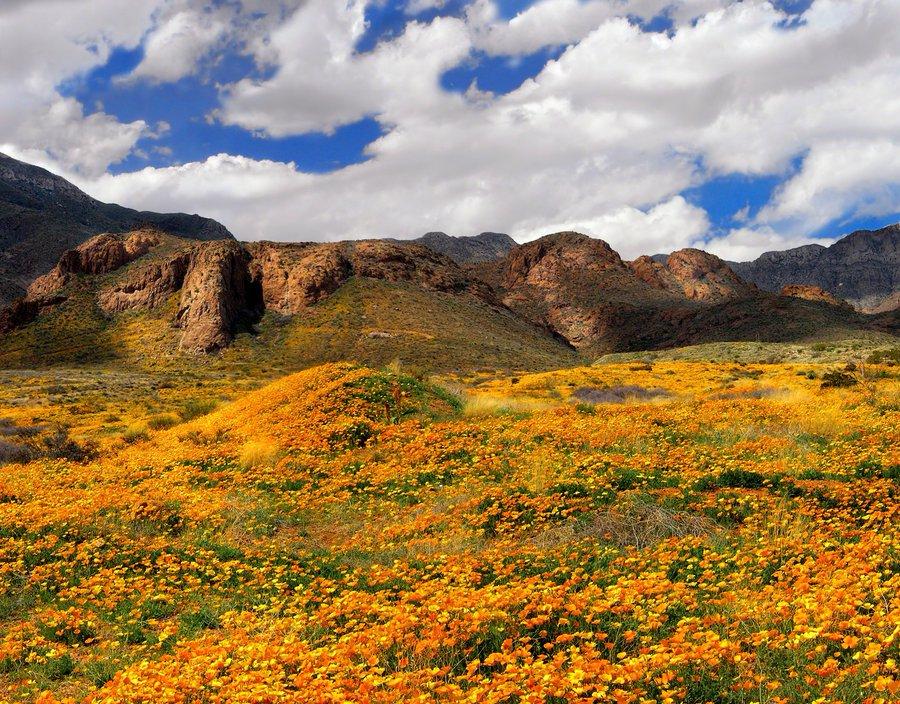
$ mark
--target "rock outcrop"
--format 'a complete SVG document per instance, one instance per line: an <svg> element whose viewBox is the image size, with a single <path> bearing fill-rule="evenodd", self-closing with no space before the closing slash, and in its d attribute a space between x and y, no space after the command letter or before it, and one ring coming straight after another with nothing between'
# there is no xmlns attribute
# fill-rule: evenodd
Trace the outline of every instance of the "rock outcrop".
<svg viewBox="0 0 900 704"><path fill-rule="evenodd" d="M109 234L101 234L90 239L73 249L65 252L52 270L34 281L28 289L26 297L29 300L40 300L48 298L61 290L76 277L83 274L94 275L105 274L116 270L142 256L160 243L160 235L154 231L140 230L124 236Z"/></svg>
<svg viewBox="0 0 900 704"><path fill-rule="evenodd" d="M180 348L188 352L207 353L221 349L231 342L239 325L255 321L263 313L262 298L249 273L250 253L236 242L222 241L198 246L192 252L182 288L181 302L175 321L175 326L182 329Z"/></svg>
<svg viewBox="0 0 900 704"><path fill-rule="evenodd" d="M848 310L852 310L852 307L845 301L834 296L830 293L817 286L805 285L789 285L782 288L780 292L781 296L793 297L811 301L824 303Z"/></svg>
<svg viewBox="0 0 900 704"><path fill-rule="evenodd" d="M312 244L251 243L245 246L251 257L250 268L252 277L260 286L266 308L287 315L294 314L332 294L353 275L393 282L408 282L429 290L458 294L468 293L494 305L499 304L489 286L470 277L448 258L419 245L381 240L364 240L355 242Z"/></svg>
<svg viewBox="0 0 900 704"><path fill-rule="evenodd" d="M351 268L341 244L279 244L267 242L246 244L251 257L249 268L252 277L261 289L265 307L284 315L292 315L332 294L351 276Z"/></svg>
<svg viewBox="0 0 900 704"><path fill-rule="evenodd" d="M641 257L627 264L606 242L573 232L557 233L515 248L504 260L465 266L422 245L384 240L294 244L263 242L244 244L231 240L191 242L144 229L125 236L100 235L64 254L52 272L35 282L29 296L0 314L0 333L20 327L72 296L94 291L99 308L111 317L125 310L155 309L179 296L178 307L171 324L179 331L179 347L189 353L210 353L229 346L238 330L251 329L267 310L285 316L318 314L309 310L352 280L370 279L400 285L393 289L399 296L426 291L467 298L466 309L500 315L523 331L547 339L547 334L586 355L735 339L797 340L827 329L839 333L860 329L894 330L896 319L883 315L871 323L827 291L807 285L786 287L780 297L745 283L721 259L696 249L684 249L663 258ZM390 339L391 332L367 330L371 338ZM90 278L82 285L65 288L82 275Z"/></svg>
<svg viewBox="0 0 900 704"><path fill-rule="evenodd" d="M710 302L718 302L752 295L754 287L745 283L726 263L716 256L698 249L686 248L672 253L667 259L666 268L680 287L683 294L689 299Z"/></svg>
<svg viewBox="0 0 900 704"><path fill-rule="evenodd" d="M98 296L98 302L102 310L108 314L134 309L154 309L163 303L168 297L181 289L190 263L192 249L184 249L161 261L151 263L134 271L123 280L100 292Z"/></svg>

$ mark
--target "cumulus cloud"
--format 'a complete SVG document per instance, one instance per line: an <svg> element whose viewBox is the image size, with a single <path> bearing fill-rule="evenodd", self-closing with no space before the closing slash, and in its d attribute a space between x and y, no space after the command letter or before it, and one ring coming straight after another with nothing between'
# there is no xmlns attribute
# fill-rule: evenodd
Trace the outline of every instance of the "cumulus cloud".
<svg viewBox="0 0 900 704"><path fill-rule="evenodd" d="M366 29L364 0L336 3L326 0L309 0L289 20L271 34L268 48L278 67L274 76L266 80L243 79L229 88L218 116L225 123L278 136L315 131L329 132L340 126L373 114L399 126L405 120L420 120L437 116L434 111L453 99L440 89L436 77L466 57L471 47L463 21L452 18L439 18L426 25L412 21L397 40L380 43L372 52L362 54L355 52L355 45Z"/></svg>
<svg viewBox="0 0 900 704"><path fill-rule="evenodd" d="M148 126L141 120L123 124L101 111L87 116L78 102L59 93L58 86L64 81L106 63L114 47L133 47L138 44L155 5L155 0L132 0L126 13L118 0L68 0L64 2L16 2L0 4L0 107L0 135L21 153L36 154L60 168L95 176L126 156Z"/></svg>
<svg viewBox="0 0 900 704"><path fill-rule="evenodd" d="M752 221L740 220L741 228L710 240L709 248L731 258L749 258L764 250L803 243L809 232L855 213L897 212L900 50L892 31L900 24L900 6L892 0L815 0L798 22L763 0L539 0L508 21L489 0L475 0L461 16L408 22L404 30L362 53L355 48L366 31L366 0L242 1L224 35L213 30L184 61L175 61L169 74L149 63L137 72L161 81L194 69L212 45L225 42L254 57L268 71L224 87L216 120L274 137L332 130L365 117L377 118L385 133L365 149L368 160L325 174L301 173L295 165L222 154L200 162L113 176L82 168L78 182L94 195L137 207L201 212L221 220L242 238L317 240L365 236L413 236L432 228L463 235L483 230L507 231L522 241L556 229L581 229L608 240L627 257L705 242L709 237L708 215L678 194L719 174L777 175L789 179ZM475 89L463 94L442 90L441 74L478 53L518 57L550 44L567 48L515 91L499 96ZM152 44L178 45L177 10L200 6L147 3L145 61L153 55ZM92 129L105 136L107 160L147 126L121 126L98 119ZM674 25L669 33L644 32L632 17L651 18L665 12ZM9 140L23 148L37 147L38 135ZM69 165L83 157L69 148ZM110 134L124 135L120 145Z"/></svg>
<svg viewBox="0 0 900 704"><path fill-rule="evenodd" d="M757 217L759 221L817 228L845 215L889 215L900 211L900 142L882 139L858 141L835 141L816 145L805 158L800 172L780 187L772 201Z"/></svg>
<svg viewBox="0 0 900 704"><path fill-rule="evenodd" d="M591 219L559 222L549 228L541 228L525 235L524 239L531 239L555 231L573 230L588 234L594 234L615 243L618 252L624 259L631 259L641 255L657 253L663 245L666 252L694 245L707 233L710 225L706 211L688 202L680 195L646 210L625 206Z"/></svg>
<svg viewBox="0 0 900 704"><path fill-rule="evenodd" d="M156 13L154 27L143 42L144 56L136 68L122 80L129 81L146 80L152 82L172 82L196 72L202 59L210 53L228 34L235 19L234 7L229 6L211 7L206 3L169 3Z"/></svg>

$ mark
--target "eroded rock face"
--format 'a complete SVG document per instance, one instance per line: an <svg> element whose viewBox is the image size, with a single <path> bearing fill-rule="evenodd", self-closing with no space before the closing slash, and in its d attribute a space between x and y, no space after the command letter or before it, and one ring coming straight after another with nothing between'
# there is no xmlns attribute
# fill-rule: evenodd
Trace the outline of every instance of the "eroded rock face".
<svg viewBox="0 0 900 704"><path fill-rule="evenodd" d="M807 285L788 285L781 289L780 295L802 299L817 302L825 303L848 310L852 310L852 307L845 301L837 297L817 286Z"/></svg>
<svg viewBox="0 0 900 704"><path fill-rule="evenodd" d="M153 309L163 303L168 297L181 289L186 275L192 251L188 249L177 253L162 262L154 262L134 272L123 281L99 293L98 302L101 308L108 314L135 309Z"/></svg>
<svg viewBox="0 0 900 704"><path fill-rule="evenodd" d="M286 315L295 314L332 294L352 276L361 276L392 282L410 282L427 289L451 293L469 293L493 304L498 303L489 286L471 278L451 260L420 245L379 240L354 242L310 244L251 243L245 246L251 257L249 267L253 280L259 283L266 308Z"/></svg>
<svg viewBox="0 0 900 704"><path fill-rule="evenodd" d="M48 273L36 279L30 286L26 296L27 300L42 300L55 294L63 288L75 277L82 274L97 275L111 272L141 257L161 242L159 234L152 231L136 231L126 236L107 234L98 235L88 240L77 247L64 253L55 267Z"/></svg>
<svg viewBox="0 0 900 704"><path fill-rule="evenodd" d="M249 268L252 278L261 287L265 307L285 315L292 315L330 295L340 287L351 275L351 266L344 252L344 246L337 243L317 244L281 244L260 242L245 245L251 257Z"/></svg>
<svg viewBox="0 0 900 704"><path fill-rule="evenodd" d="M512 288L524 284L546 289L557 287L564 276L573 273L596 273L625 268L621 258L606 242L573 232L563 232L547 236L518 247L510 253L506 261L503 283L506 288Z"/></svg>
<svg viewBox="0 0 900 704"><path fill-rule="evenodd" d="M649 256L645 255L630 262L630 267L638 279L659 290L677 291L681 291L681 286L665 265L655 260Z"/></svg>
<svg viewBox="0 0 900 704"><path fill-rule="evenodd" d="M680 287L684 295L689 299L710 302L715 302L752 295L754 287L745 283L723 260L702 250L687 248L672 253L667 260L666 267Z"/></svg>
<svg viewBox="0 0 900 704"><path fill-rule="evenodd" d="M262 296L249 273L250 253L236 242L219 241L198 245L192 252L183 284L180 308L176 316L175 325L182 329L180 348L188 352L209 353L227 346L233 339L237 327L242 323L255 321L262 314Z"/></svg>

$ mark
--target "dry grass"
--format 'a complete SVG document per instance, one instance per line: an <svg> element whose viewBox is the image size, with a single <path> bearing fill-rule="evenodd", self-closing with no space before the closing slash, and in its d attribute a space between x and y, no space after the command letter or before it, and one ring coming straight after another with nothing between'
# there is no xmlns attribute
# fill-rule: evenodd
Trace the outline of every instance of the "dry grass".
<svg viewBox="0 0 900 704"><path fill-rule="evenodd" d="M577 526L573 524L544 531L532 540L538 547L548 547L586 538L593 538L622 547L635 547L639 549L654 545L671 538L681 538L691 536L702 537L716 535L722 530L719 525L707 517L685 511L673 511L654 504L635 502L620 510L611 510L596 513L589 521Z"/></svg>
<svg viewBox="0 0 900 704"><path fill-rule="evenodd" d="M245 469L249 469L261 467L272 467L276 464L283 454L282 450L275 445L269 442L253 440L246 443L242 448L239 457L239 463Z"/></svg>
<svg viewBox="0 0 900 704"><path fill-rule="evenodd" d="M541 411L556 405L549 400L530 397L497 395L491 394L467 394L463 400L463 415L467 417L475 417L508 414L526 414Z"/></svg>

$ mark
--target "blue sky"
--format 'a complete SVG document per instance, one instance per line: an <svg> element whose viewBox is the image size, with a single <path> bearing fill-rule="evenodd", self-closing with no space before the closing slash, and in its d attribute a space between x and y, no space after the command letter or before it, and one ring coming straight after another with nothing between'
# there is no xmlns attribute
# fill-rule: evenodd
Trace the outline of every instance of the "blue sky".
<svg viewBox="0 0 900 704"><path fill-rule="evenodd" d="M287 0L142 0L118 41L110 24L82 28L81 38L94 30L107 42L77 70L60 69L46 102L86 129L103 130L104 157L91 160L87 146L46 145L31 131L9 127L11 147L57 168L97 195L140 207L196 210L217 217L247 240L273 232L277 239L319 239L367 235L414 236L434 228L457 234L504 228L522 241L557 227L575 227L608 239L628 255L698 243L733 257L898 221L898 179L892 174L877 178L879 154L898 145L897 130L836 114L833 125L820 115L804 114L801 95L840 95L837 106L858 97L843 71L867 70L884 81L897 69L888 38L871 37L871 46L852 51L875 19L848 12L829 0L785 0L772 7L762 2L659 2L651 15L608 0L403 0L328 2ZM815 52L847 45L850 65L815 66ZM834 164L858 165L863 157L872 159L872 172L838 177ZM720 71L710 52L746 36L749 48L722 53ZM890 3L861 0L861 4L890 18ZM714 49L701 48L716 31L722 34ZM771 51L755 52L751 43L771 43ZM246 213L252 206L267 211L263 219ZM768 57L784 54L784 64L772 65ZM203 188L183 183L192 173Z"/></svg>

